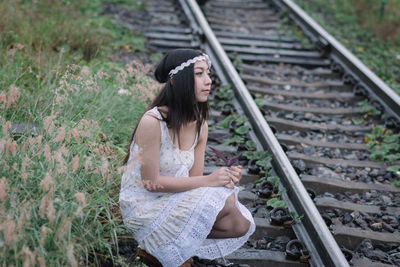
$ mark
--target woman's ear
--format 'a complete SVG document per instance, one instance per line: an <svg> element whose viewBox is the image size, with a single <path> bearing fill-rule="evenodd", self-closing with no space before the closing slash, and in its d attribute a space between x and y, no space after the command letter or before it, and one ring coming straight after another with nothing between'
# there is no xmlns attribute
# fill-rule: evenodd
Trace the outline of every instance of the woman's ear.
<svg viewBox="0 0 400 267"><path fill-rule="evenodd" d="M171 85L173 85L173 77L171 77L170 80Z"/></svg>

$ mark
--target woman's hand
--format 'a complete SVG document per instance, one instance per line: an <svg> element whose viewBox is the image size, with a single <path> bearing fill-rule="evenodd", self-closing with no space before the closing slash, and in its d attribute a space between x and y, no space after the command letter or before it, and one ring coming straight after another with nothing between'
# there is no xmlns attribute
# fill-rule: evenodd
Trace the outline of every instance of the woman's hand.
<svg viewBox="0 0 400 267"><path fill-rule="evenodd" d="M157 192L164 188L163 186L157 183L150 180L143 180L143 184L145 189L151 192Z"/></svg>
<svg viewBox="0 0 400 267"><path fill-rule="evenodd" d="M231 174L232 180L234 183L235 184L239 183L242 177L242 166L240 165L238 166L231 166L229 169L229 173Z"/></svg>
<svg viewBox="0 0 400 267"><path fill-rule="evenodd" d="M227 168L227 171L231 179L231 180L227 185L226 183L225 187L233 189L236 184L239 183L242 177L242 166L238 165L240 166L232 166L229 168Z"/></svg>
<svg viewBox="0 0 400 267"><path fill-rule="evenodd" d="M229 169L225 167L221 168L220 168L214 171L210 174L208 175L209 181L209 185L207 186L224 186L230 183L231 181L231 174L229 173Z"/></svg>
<svg viewBox="0 0 400 267"><path fill-rule="evenodd" d="M233 166L235 167L228 168L224 167L216 170L209 175L210 181L210 186L224 186L228 188L234 188L235 184L236 184L240 181L241 177L241 173L242 167L240 166Z"/></svg>

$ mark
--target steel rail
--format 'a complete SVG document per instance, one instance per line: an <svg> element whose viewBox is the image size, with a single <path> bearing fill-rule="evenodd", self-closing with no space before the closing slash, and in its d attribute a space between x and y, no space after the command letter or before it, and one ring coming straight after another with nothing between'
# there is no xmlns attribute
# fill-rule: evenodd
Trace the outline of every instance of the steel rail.
<svg viewBox="0 0 400 267"><path fill-rule="evenodd" d="M279 144L272 131L254 101L226 53L220 44L195 0L179 0L186 12L190 12L187 17L194 17L195 22L200 30L201 39L207 42L208 49L212 52L212 57L222 69L225 75L234 87L235 93L245 112L251 123L254 130L264 149L269 150L273 157L273 166L281 178L283 184L287 190L287 201L291 199L288 204L289 208L299 215L304 215L302 222L292 225L296 234L302 241L306 243L311 255L310 262L312 266L349 266L347 261L330 232L325 223L295 171L286 155Z"/></svg>
<svg viewBox="0 0 400 267"><path fill-rule="evenodd" d="M323 50L328 50L333 61L338 63L342 66L344 66L345 71L351 75L357 87L362 90L367 90L371 99L378 101L387 112L396 119L400 126L400 96L395 93L390 87L377 76L355 56L331 35L328 33L296 4L291 0L272 0L279 8L283 9L285 8L289 10L289 15L300 27L307 36Z"/></svg>

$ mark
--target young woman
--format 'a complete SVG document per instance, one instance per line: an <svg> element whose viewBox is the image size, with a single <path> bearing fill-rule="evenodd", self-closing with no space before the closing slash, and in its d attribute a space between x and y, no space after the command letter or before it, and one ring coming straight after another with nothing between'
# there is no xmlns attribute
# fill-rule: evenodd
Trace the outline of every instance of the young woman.
<svg viewBox="0 0 400 267"><path fill-rule="evenodd" d="M242 246L254 231L255 226L251 213L237 200L238 188L234 186L241 180L241 167L221 168L208 175L203 175L205 149L208 135L208 107L207 100L211 87L211 80L209 76L211 62L206 54L190 49L179 49L168 52L156 68L155 75L156 79L165 85L153 102L150 109L142 116L133 134L129 151L126 160L127 168L123 175L120 196L120 206L125 225L132 232L142 249L157 258L163 266L178 266L195 255L208 259L221 258Z"/></svg>

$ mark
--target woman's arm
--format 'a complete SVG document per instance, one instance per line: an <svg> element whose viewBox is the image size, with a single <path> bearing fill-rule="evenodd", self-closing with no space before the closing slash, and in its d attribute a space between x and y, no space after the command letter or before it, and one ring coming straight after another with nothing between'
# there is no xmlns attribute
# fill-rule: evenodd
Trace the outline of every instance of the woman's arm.
<svg viewBox="0 0 400 267"><path fill-rule="evenodd" d="M208 138L208 126L207 122L205 122L202 128L202 130L199 137L198 142L194 150L194 163L190 171L189 172L189 176L201 176L203 175L204 165L205 151L206 145Z"/></svg>
<svg viewBox="0 0 400 267"><path fill-rule="evenodd" d="M136 142L139 147L139 162L141 162L141 174L146 190L157 192L180 192L204 186L224 186L231 182L230 174L223 168L218 169L209 175L203 176L198 169L204 167L204 152L207 135L200 138L198 144L195 149L195 160L194 164L200 164L194 169L192 168L190 175L192 174L192 170L197 173L195 176L185 177L183 180L182 177L178 177L160 176L160 163L159 159L160 155L161 130L159 120L149 115L144 115L138 125L135 137ZM206 125L203 130L208 131ZM197 160L201 161L198 163L196 162Z"/></svg>

